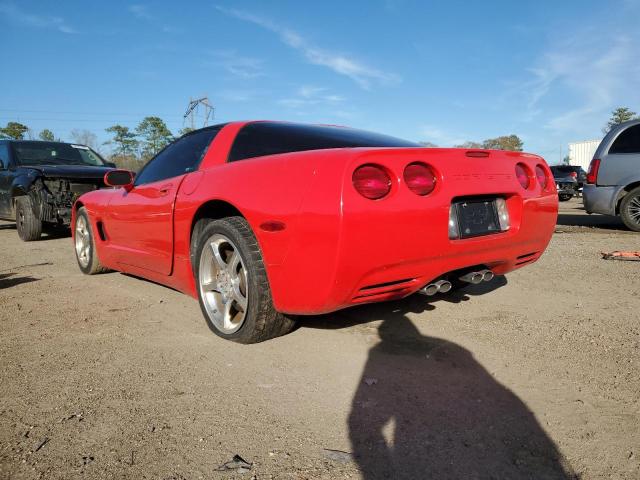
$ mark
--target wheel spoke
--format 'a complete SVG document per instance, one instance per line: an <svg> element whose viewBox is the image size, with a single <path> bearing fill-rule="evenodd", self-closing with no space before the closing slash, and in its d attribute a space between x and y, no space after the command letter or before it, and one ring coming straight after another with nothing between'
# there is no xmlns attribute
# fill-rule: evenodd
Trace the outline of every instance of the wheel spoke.
<svg viewBox="0 0 640 480"><path fill-rule="evenodd" d="M210 245L214 260L217 265L219 269L226 269L228 266L226 262L224 260L220 251L220 243L212 242Z"/></svg>
<svg viewBox="0 0 640 480"><path fill-rule="evenodd" d="M243 312L246 312L247 305L248 301L246 297L244 296L240 290L239 285L239 281L237 282L233 281L233 298Z"/></svg>
<svg viewBox="0 0 640 480"><path fill-rule="evenodd" d="M202 283L201 285L202 289L206 292L214 292L221 293L217 284L214 280L210 280L210 281Z"/></svg>

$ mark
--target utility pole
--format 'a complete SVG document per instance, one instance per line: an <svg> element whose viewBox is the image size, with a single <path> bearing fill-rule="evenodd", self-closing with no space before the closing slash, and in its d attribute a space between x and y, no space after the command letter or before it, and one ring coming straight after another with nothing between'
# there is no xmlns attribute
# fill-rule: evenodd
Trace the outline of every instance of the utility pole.
<svg viewBox="0 0 640 480"><path fill-rule="evenodd" d="M203 127L207 126L210 118L213 118L214 108L210 103L208 97L204 96L196 99L191 98L183 117L183 124L189 116L190 126L192 130L196 128L196 117L200 112L200 107L204 108L203 115Z"/></svg>

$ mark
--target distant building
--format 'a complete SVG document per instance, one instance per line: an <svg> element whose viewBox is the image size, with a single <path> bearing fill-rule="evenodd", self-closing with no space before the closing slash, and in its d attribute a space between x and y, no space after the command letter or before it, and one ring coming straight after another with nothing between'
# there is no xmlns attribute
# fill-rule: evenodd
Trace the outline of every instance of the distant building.
<svg viewBox="0 0 640 480"><path fill-rule="evenodd" d="M601 140L597 139L571 143L569 143L569 155L570 165L575 166L581 166L587 172L590 163Z"/></svg>

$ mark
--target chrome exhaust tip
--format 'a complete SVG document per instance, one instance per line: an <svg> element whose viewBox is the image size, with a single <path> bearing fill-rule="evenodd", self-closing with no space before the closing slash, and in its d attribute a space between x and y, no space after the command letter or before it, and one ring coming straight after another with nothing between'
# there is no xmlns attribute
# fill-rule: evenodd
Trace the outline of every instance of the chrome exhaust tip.
<svg viewBox="0 0 640 480"><path fill-rule="evenodd" d="M478 284L482 282L485 275L481 272L470 272L458 277L461 281L473 284Z"/></svg>
<svg viewBox="0 0 640 480"><path fill-rule="evenodd" d="M424 295L428 296L432 296L438 293L445 293L449 292L452 288L451 282L444 280L440 280L433 283L431 283L420 289L418 292Z"/></svg>
<svg viewBox="0 0 640 480"><path fill-rule="evenodd" d="M487 270L483 271L483 281L487 282L492 280L495 276L493 272L490 270Z"/></svg>
<svg viewBox="0 0 640 480"><path fill-rule="evenodd" d="M419 294L420 293L427 296L432 296L439 292L439 287L434 283L427 285L419 290Z"/></svg>
<svg viewBox="0 0 640 480"><path fill-rule="evenodd" d="M438 292L441 293L445 293L449 292L452 288L452 286L451 282L444 280L442 280L435 283L438 285Z"/></svg>

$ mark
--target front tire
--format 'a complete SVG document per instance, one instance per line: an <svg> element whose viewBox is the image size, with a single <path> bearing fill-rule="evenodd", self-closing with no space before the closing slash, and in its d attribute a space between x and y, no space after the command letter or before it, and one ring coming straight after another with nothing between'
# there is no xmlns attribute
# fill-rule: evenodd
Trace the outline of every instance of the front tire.
<svg viewBox="0 0 640 480"><path fill-rule="evenodd" d="M640 232L640 187L631 190L627 195L624 196L620 206L620 216L625 225L632 231Z"/></svg>
<svg viewBox="0 0 640 480"><path fill-rule="evenodd" d="M564 202L569 201L573 196L574 195L566 194L563 194L559 195L559 201Z"/></svg>
<svg viewBox="0 0 640 480"><path fill-rule="evenodd" d="M76 257L80 270L84 273L88 275L106 272L108 270L101 265L96 252L95 243L88 215L85 208L81 207L77 212L75 218L75 222L73 226L74 232L74 242Z"/></svg>
<svg viewBox="0 0 640 480"><path fill-rule="evenodd" d="M283 335L291 331L295 325L295 321L275 310L261 252L256 239L247 221L241 217L228 217L220 220L203 219L196 225L193 246L195 253L194 263L196 284L200 306L209 328L220 337L240 343L246 344L257 343Z"/></svg>
<svg viewBox="0 0 640 480"><path fill-rule="evenodd" d="M31 197L24 195L16 198L16 226L20 239L26 242L33 241L40 239L42 232L43 225L41 220L34 214Z"/></svg>

